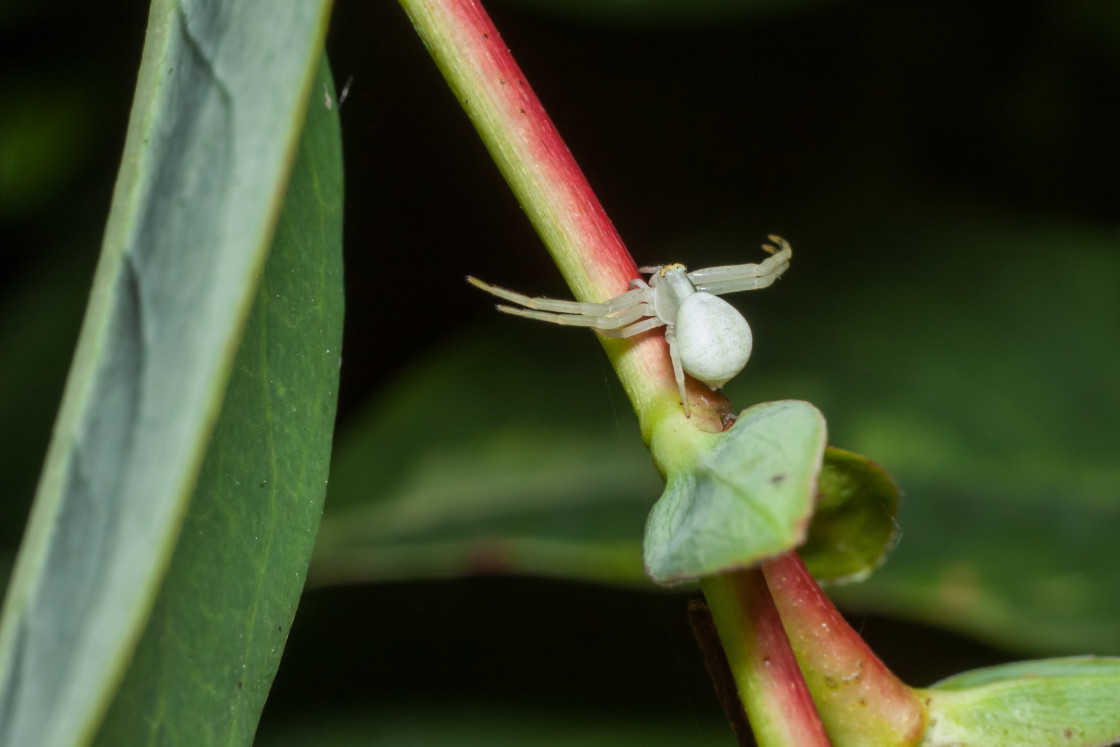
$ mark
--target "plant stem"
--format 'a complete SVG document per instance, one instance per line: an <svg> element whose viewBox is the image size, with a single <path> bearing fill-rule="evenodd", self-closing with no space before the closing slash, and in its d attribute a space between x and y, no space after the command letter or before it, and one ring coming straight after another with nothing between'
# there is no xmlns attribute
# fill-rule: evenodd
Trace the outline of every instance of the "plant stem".
<svg viewBox="0 0 1120 747"><path fill-rule="evenodd" d="M809 573L796 552L790 552L763 564L762 570L794 653L827 732L837 747L848 745L863 747L899 747L916 744L925 729L926 707L919 693L907 686L893 674L843 618Z"/></svg>
<svg viewBox="0 0 1120 747"><path fill-rule="evenodd" d="M635 263L572 156L478 0L399 0L443 75L472 122L578 300L600 303L627 290L631 280L640 277ZM666 417L676 418L680 412L679 398L663 335L655 331L626 339L600 339L642 424L643 439L648 443L653 429ZM689 381L694 427L717 432L731 409L725 398Z"/></svg>
<svg viewBox="0 0 1120 747"><path fill-rule="evenodd" d="M639 276L635 263L572 156L478 0L399 0L417 31L549 251L577 300L600 303L627 290L631 281ZM760 570L753 570L705 579L703 585L740 694L761 745L815 747L829 744ZM600 339L641 423L643 441L652 446L655 431L670 451L693 448L697 431L720 432L732 408L725 398L689 380L692 421L684 419L664 337L656 331L625 339ZM657 448L653 449L655 462L664 470Z"/></svg>
<svg viewBox="0 0 1120 747"><path fill-rule="evenodd" d="M825 747L830 744L804 679L761 571L752 569L702 579L701 584L743 706L746 710L758 744L765 747Z"/></svg>

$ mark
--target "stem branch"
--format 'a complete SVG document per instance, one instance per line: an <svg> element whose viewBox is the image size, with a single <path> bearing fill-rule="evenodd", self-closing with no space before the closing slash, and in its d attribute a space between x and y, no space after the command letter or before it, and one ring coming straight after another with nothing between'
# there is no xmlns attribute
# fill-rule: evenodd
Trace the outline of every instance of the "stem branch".
<svg viewBox="0 0 1120 747"><path fill-rule="evenodd" d="M898 747L915 744L924 732L926 712L921 696L896 677L843 618L809 573L797 553L792 551L762 564L762 571L790 642L822 720L836 745Z"/></svg>

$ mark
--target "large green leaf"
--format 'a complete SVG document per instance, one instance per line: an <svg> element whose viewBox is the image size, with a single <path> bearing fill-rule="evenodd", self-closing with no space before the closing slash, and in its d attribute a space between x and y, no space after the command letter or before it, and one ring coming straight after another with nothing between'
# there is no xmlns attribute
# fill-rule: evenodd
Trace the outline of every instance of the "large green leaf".
<svg viewBox="0 0 1120 747"><path fill-rule="evenodd" d="M311 573L315 583L447 575L504 570L622 582L643 582L640 527L662 488L619 386L603 377L611 374L591 335L562 335L541 345L531 326L503 330L503 336L472 335L431 353L410 367L350 424L350 439L341 439L333 463L328 500ZM589 366L563 372L572 385L550 389L558 371L550 356L592 360Z"/></svg>
<svg viewBox="0 0 1120 747"><path fill-rule="evenodd" d="M0 629L0 744L76 744L90 739L121 677L152 606L197 478L276 221L319 58L329 4L320 2L278 6L270 2L159 2L153 5L128 137L89 307L31 518L9 589Z"/></svg>
<svg viewBox="0 0 1120 747"><path fill-rule="evenodd" d="M325 59L314 91L275 238L238 353L222 407L172 561L142 639L96 742L101 745L159 743L249 745L278 664L305 580L325 496L338 387L342 318L341 253L342 181L340 140L333 88Z"/></svg>
<svg viewBox="0 0 1120 747"><path fill-rule="evenodd" d="M906 246L908 258L892 285L864 288L855 270L835 274L836 295L824 305L844 306L848 323L826 335L806 318L792 331L828 363L828 380L802 364L792 377L776 372L754 380L755 388L776 396L812 396L828 417L835 441L869 456L886 467L905 493L900 515L901 540L884 567L865 582L834 590L838 600L850 606L934 622L993 641L1040 653L1120 653L1120 563L1112 550L1120 520L1120 469L1115 458L1120 444L1120 393L1114 373L1120 365L1120 259L1112 236L1046 225L1010 227L997 221L949 221L939 231L867 230L860 241L885 249L866 258L889 263L890 247Z"/></svg>
<svg viewBox="0 0 1120 747"><path fill-rule="evenodd" d="M263 735L257 743L262 747L368 747L372 745L392 747L565 747L572 745L584 747L672 747L683 744L699 747L724 747L735 740L719 710L682 717L671 714L638 719L562 706L523 708L474 704L468 707L456 703L433 708L397 707L390 709L363 709L357 713L334 713L315 725L291 724Z"/></svg>

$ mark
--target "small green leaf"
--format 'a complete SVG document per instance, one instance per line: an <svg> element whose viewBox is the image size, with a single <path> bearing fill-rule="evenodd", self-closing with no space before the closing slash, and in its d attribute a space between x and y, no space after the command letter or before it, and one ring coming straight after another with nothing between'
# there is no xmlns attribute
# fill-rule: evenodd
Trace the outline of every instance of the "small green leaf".
<svg viewBox="0 0 1120 747"><path fill-rule="evenodd" d="M669 454L673 460L667 474L665 491L650 513L644 540L644 560L647 573L657 583L670 584L748 567L801 544L812 512L825 444L826 428L822 414L809 403L792 400L760 404L743 411L733 426L726 432L715 434L676 431L663 435L654 433L652 450L656 456ZM663 468L668 459L660 457Z"/></svg>
<svg viewBox="0 0 1120 747"><path fill-rule="evenodd" d="M855 581L866 577L881 563L896 538L897 530L896 516L900 498L898 489L881 467L862 456L830 446L825 452L824 464L818 482L818 499L805 544L799 548L799 552L813 576L822 581Z"/></svg>
<svg viewBox="0 0 1120 747"><path fill-rule="evenodd" d="M1120 741L1120 658L1073 657L1017 663L973 671L946 679L923 691L929 702L929 715L923 747L1097 747Z"/></svg>

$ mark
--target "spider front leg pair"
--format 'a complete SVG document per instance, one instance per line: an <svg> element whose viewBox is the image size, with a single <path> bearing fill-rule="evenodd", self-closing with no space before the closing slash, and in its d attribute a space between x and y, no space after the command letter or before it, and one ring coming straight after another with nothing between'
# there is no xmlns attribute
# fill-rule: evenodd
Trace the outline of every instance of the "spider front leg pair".
<svg viewBox="0 0 1120 747"><path fill-rule="evenodd" d="M765 243L762 248L772 255L763 262L707 268L689 272L682 263L642 268L638 271L650 275L648 281L639 278L632 281L629 290L601 304L532 297L487 284L473 277L467 278L470 283L517 306L497 306L502 312L557 324L592 328L607 337L625 338L663 326L685 416L690 416L684 373L716 390L740 372L750 356L753 340L749 325L736 309L718 296L727 293L765 288L773 283L789 266L793 250L783 238L770 235L777 247Z"/></svg>

